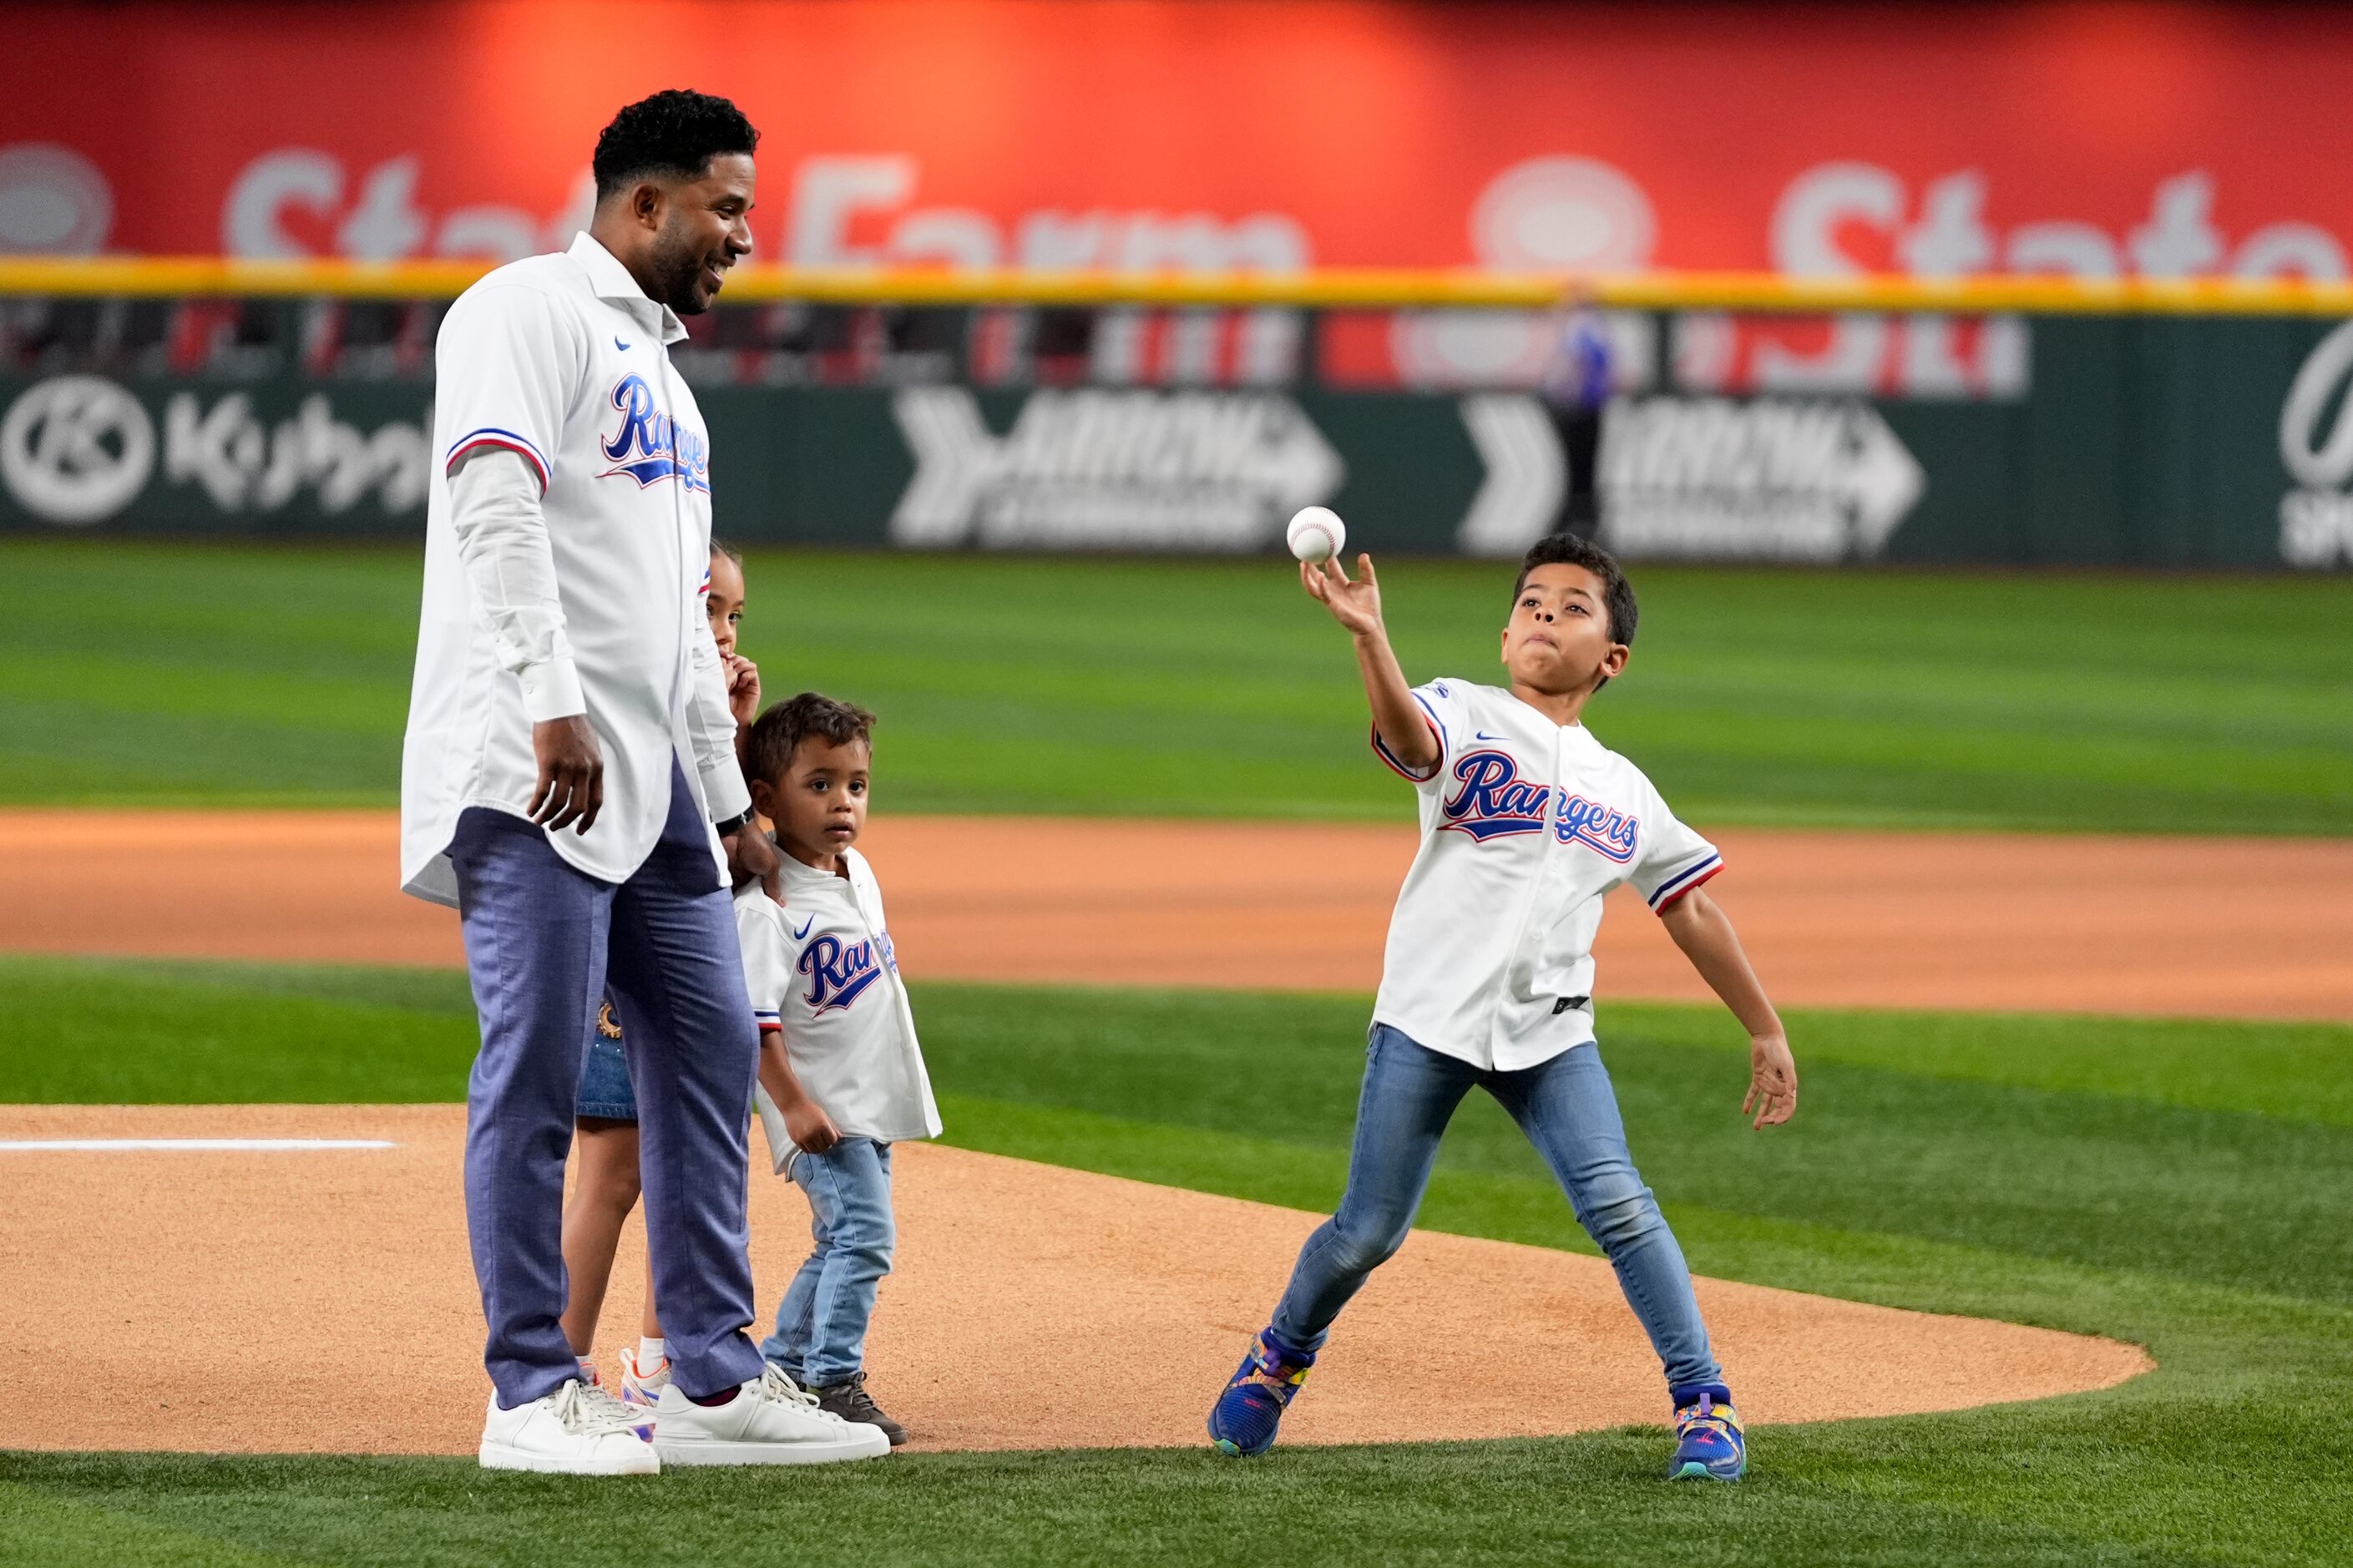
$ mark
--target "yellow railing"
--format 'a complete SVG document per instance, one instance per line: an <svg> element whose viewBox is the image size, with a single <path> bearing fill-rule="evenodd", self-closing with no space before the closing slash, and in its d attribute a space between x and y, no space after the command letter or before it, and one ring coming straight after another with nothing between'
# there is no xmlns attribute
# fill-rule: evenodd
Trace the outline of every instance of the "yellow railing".
<svg viewBox="0 0 2353 1568"><path fill-rule="evenodd" d="M747 266L730 278L722 299L731 303L797 300L831 303L1215 306L1293 306L1337 308L1542 307L1561 299L1567 280L1555 275L1506 275L1438 269L1326 268L1292 276L1141 274L1091 272L891 270L842 271ZM2353 316L2353 284L2282 279L2083 280L2063 278L1993 276L1936 280L1885 276L1816 280L1748 272L1658 272L1580 280L1599 304L1627 308L1782 312L1904 311L2101 315ZM0 296L100 297L247 296L403 299L453 297L483 273L487 264L470 261L356 262L336 259L266 262L203 258L56 258L0 257Z"/></svg>

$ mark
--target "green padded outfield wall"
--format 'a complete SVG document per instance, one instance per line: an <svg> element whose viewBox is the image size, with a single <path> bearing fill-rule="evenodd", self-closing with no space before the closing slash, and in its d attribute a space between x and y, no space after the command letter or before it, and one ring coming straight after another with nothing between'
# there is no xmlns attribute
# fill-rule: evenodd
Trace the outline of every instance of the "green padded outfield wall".
<svg viewBox="0 0 2353 1568"><path fill-rule="evenodd" d="M1753 321L1616 317L1621 392L1606 413L1598 479L1604 538L1634 558L2330 569L2353 563L2352 322L2260 318L2042 318L1965 324L1978 364L1945 395L1862 395L1824 372L1774 374L1701 351ZM1519 390L1327 386L1314 374L1262 386L967 385L955 354L900 384L745 384L742 357L685 356L711 434L720 531L737 541L926 549L1269 550L1297 506L1331 503L1366 547L1394 552L1512 553L1553 525L1567 479L1562 443L1541 403ZM422 528L432 386L412 353L407 373L301 374L261 349L194 373L173 373L135 356L53 355L54 374L0 378L0 526L25 531L415 536ZM1897 333L1934 318L1883 320Z"/></svg>

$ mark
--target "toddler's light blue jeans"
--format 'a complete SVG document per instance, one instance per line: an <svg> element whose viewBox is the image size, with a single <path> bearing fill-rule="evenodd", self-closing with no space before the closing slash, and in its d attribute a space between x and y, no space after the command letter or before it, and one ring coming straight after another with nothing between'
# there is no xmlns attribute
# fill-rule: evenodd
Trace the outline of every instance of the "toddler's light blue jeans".
<svg viewBox="0 0 2353 1568"><path fill-rule="evenodd" d="M811 1205L814 1248L786 1290L777 1310L775 1333L762 1343L762 1354L806 1387L841 1382L862 1368L866 1331L881 1280L891 1269L896 1237L891 1194L891 1144L862 1138L846 1139L820 1155L799 1152L791 1162L790 1177L806 1194Z"/></svg>
<svg viewBox="0 0 2353 1568"><path fill-rule="evenodd" d="M1662 1362L1670 1388L1721 1382L1680 1247L1630 1159L1615 1097L1597 1046L1581 1045L1523 1071L1491 1071L1427 1048L1391 1026L1376 1024L1371 1034L1345 1191L1336 1215L1311 1235L1271 1324L1278 1337L1303 1351L1321 1348L1334 1321L1373 1270L1401 1246L1425 1193L1441 1135L1457 1106L1473 1085L1486 1089L1514 1119L1561 1184L1581 1225L1608 1255L1629 1302Z"/></svg>

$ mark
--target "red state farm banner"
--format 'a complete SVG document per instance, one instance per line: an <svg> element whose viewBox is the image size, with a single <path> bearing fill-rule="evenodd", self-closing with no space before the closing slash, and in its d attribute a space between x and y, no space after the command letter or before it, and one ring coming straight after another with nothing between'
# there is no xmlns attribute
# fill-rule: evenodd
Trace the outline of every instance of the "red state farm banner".
<svg viewBox="0 0 2353 1568"><path fill-rule="evenodd" d="M757 238L764 255L818 265L871 261L1286 270L1321 264L1474 265L1500 268L1767 268L1791 271L2343 274L2353 226L2342 105L2353 100L2353 15L2253 5L1560 6L1338 4L481 4L14 5L8 11L9 90L0 97L0 250L512 257L550 246L583 217L587 152L614 107L656 88L686 84L736 98L765 132Z"/></svg>

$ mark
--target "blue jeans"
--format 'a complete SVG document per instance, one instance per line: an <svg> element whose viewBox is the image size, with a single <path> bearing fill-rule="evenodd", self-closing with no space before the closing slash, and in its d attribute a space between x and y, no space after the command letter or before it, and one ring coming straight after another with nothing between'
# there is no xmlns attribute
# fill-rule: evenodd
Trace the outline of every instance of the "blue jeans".
<svg viewBox="0 0 2353 1568"><path fill-rule="evenodd" d="M790 1178L803 1188L811 1206L814 1247L778 1306L775 1333L761 1345L762 1354L807 1387L839 1383L862 1369L865 1337L881 1279L892 1268L895 1234L891 1191L891 1144L862 1138L846 1139L823 1153L797 1152L789 1168Z"/></svg>
<svg viewBox="0 0 2353 1568"><path fill-rule="evenodd" d="M673 765L671 811L653 853L627 882L615 886L581 873L556 856L543 829L510 813L478 807L462 812L449 850L459 879L461 928L483 1044L470 1073L465 1177L470 1247L489 1331L484 1362L507 1408L552 1393L579 1370L558 1321L568 1294L561 1247L563 1188L586 1043L609 984L639 1114L641 1178L655 1286L676 1380L688 1395L710 1394L758 1375L762 1362L744 1331L754 1314L746 1213L747 1123L757 1045L732 910L684 773Z"/></svg>
<svg viewBox="0 0 2353 1568"><path fill-rule="evenodd" d="M624 1039L607 1037L599 1027L592 1027L584 1054L584 1063L575 1108L575 1116L634 1124L638 1118L631 1083Z"/></svg>
<svg viewBox="0 0 2353 1568"><path fill-rule="evenodd" d="M1303 1249L1271 1326L1280 1338L1303 1351L1320 1349L1334 1321L1373 1270L1402 1245L1428 1184L1440 1137L1459 1103L1474 1084L1492 1093L1536 1148L1566 1192L1579 1222L1608 1256L1630 1306L1662 1361L1670 1388L1720 1383L1683 1256L1630 1157L1617 1103L1597 1047L1581 1045L1523 1071L1492 1071L1429 1049L1388 1025L1372 1030L1345 1192L1335 1215L1314 1231Z"/></svg>

